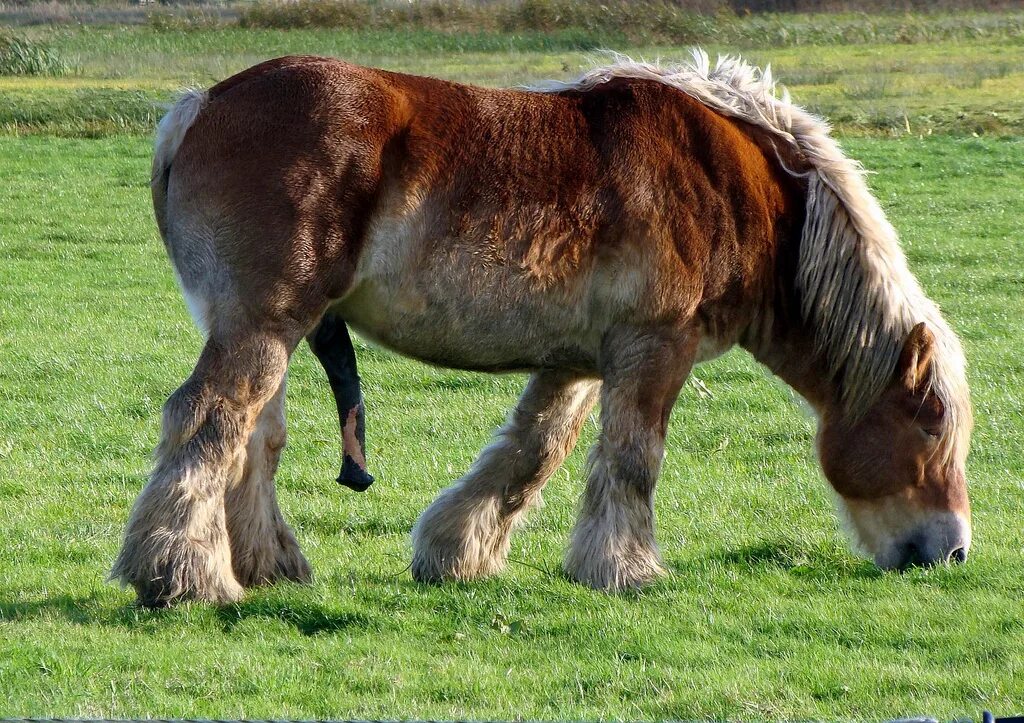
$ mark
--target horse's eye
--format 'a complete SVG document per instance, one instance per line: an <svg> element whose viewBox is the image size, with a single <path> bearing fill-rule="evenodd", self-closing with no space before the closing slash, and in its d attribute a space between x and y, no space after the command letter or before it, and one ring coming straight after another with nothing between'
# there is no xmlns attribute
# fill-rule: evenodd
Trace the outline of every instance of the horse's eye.
<svg viewBox="0 0 1024 723"><path fill-rule="evenodd" d="M938 440L941 434L940 430L936 429L931 429L923 427L918 427L921 434L927 441L934 442Z"/></svg>

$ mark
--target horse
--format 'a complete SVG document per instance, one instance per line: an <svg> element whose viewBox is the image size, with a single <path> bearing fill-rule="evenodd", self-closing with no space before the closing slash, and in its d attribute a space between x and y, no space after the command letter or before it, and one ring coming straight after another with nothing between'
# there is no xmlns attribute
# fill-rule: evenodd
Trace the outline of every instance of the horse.
<svg viewBox="0 0 1024 723"><path fill-rule="evenodd" d="M573 80L522 88L490 89L357 66L326 57L292 56L261 63L210 88L186 92L158 125L151 186L157 225L205 344L192 374L166 401L153 471L132 509L111 578L134 587L141 605L165 605L184 599L230 604L250 586L310 579L311 571L276 502L273 479L285 438L284 401L288 361L304 337L327 356L339 342L319 326L328 318L391 350L438 366L490 372L528 371L530 379L508 420L464 476L442 492L414 524L411 572L417 581L472 580L499 572L506 563L510 535L574 445L591 408L600 400L600 434L589 455L586 486L563 566L569 579L611 593L641 587L665 573L655 539L654 496L672 407L693 366L739 344L807 401L817 415L816 453L855 544L882 569L963 562L971 545L971 525L965 471L972 421L964 355L958 339L908 269L895 232L866 184L862 167L843 154L824 120L796 105L770 74L732 56L712 62L698 49L690 61L667 67L617 57Z"/></svg>

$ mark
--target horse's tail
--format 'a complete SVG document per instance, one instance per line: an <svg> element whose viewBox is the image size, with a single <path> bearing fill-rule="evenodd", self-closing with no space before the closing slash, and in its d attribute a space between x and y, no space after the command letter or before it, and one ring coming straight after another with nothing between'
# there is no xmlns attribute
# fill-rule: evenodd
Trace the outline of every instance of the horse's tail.
<svg viewBox="0 0 1024 723"><path fill-rule="evenodd" d="M158 124L156 137L151 180L151 188L156 219L161 233L166 239L166 201L169 173L173 160L187 132L209 99L207 91L196 89L186 89Z"/></svg>

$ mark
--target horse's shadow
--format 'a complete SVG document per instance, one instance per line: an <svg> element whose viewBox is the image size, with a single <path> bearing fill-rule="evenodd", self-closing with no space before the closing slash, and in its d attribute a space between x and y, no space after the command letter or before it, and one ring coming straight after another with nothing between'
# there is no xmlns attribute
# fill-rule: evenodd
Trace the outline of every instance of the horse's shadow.
<svg viewBox="0 0 1024 723"><path fill-rule="evenodd" d="M791 540L776 539L759 541L738 547L716 550L703 558L703 562L715 568L725 567L739 573L753 576L772 571L780 571L792 576L810 580L877 579L883 576L884 572L870 561L852 556L844 550L825 545L811 546L802 546ZM678 566L680 572L688 566L685 562Z"/></svg>
<svg viewBox="0 0 1024 723"><path fill-rule="evenodd" d="M111 593L96 592L84 595L57 595L38 600L22 601L0 600L0 621L11 622L42 619L59 620L77 625L137 629L151 627L155 630L174 624L188 623L192 617L198 617L219 626L227 633L253 619L276 620L287 624L303 635L310 636L343 632L349 630L373 630L380 626L377 616L357 611L332 608L313 601L286 598L282 590L282 597L254 594L242 602L220 607L197 604L186 604L164 609L146 609L133 604L111 604Z"/></svg>
<svg viewBox="0 0 1024 723"><path fill-rule="evenodd" d="M226 633L251 620L263 620L284 622L305 636L327 635L349 631L371 631L379 628L378 616L357 611L332 609L314 602L271 598L251 597L239 603L215 608L215 613L221 622Z"/></svg>
<svg viewBox="0 0 1024 723"><path fill-rule="evenodd" d="M312 599L308 589L287 585L254 591L242 602L220 607L192 604L153 610L124 603L115 589L96 590L84 595L60 594L41 599L22 601L0 600L0 621L11 622L22 620L55 619L79 625L137 629L151 627L156 630L171 624L187 623L193 616L212 622L228 632L248 623L262 620L283 622L305 636L329 635L349 631L374 631L386 626L389 618L386 609L351 610ZM869 561L853 557L840 548L827 545L804 546L790 540L777 539L760 541L737 547L718 549L698 558L678 559L670 563L677 580L719 574L723 568L750 578L775 571L813 582L859 579L870 580L881 578L885 573ZM372 585L398 585L402 596L414 596L424 588L410 579L395 579L403 576L388 575L368 582ZM473 583L462 583L456 587L469 587ZM361 596L352 603L364 603Z"/></svg>
<svg viewBox="0 0 1024 723"><path fill-rule="evenodd" d="M0 600L0 621L9 622L44 619L59 620L78 625L101 625L110 627L133 626L141 621L147 612L133 606L123 606L111 607L105 603L104 596L98 593L77 596L68 594L56 595L42 599L23 601Z"/></svg>

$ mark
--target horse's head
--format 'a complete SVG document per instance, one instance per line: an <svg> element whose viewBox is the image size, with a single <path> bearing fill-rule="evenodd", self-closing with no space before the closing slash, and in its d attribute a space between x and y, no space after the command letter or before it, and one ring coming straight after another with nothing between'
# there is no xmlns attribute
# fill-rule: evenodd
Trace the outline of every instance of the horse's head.
<svg viewBox="0 0 1024 723"><path fill-rule="evenodd" d="M970 512L965 475L965 461L971 424L969 410L966 415L953 413L936 392L935 365L936 339L923 322L914 327L906 339L893 378L876 402L853 422L839 408L823 411L817 442L823 470L839 496L839 505L862 548L884 569L901 568L911 565L965 561L971 542Z"/></svg>

